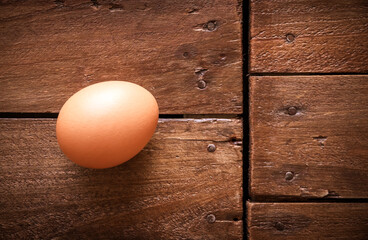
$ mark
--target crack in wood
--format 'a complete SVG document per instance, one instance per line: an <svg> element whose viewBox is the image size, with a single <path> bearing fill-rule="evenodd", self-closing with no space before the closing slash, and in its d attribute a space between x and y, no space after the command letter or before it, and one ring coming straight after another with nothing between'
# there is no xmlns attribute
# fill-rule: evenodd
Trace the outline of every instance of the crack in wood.
<svg viewBox="0 0 368 240"><path fill-rule="evenodd" d="M325 145L325 143L327 140L327 136L323 136L319 135L321 136L315 137L312 138L318 142L320 147L323 149Z"/></svg>

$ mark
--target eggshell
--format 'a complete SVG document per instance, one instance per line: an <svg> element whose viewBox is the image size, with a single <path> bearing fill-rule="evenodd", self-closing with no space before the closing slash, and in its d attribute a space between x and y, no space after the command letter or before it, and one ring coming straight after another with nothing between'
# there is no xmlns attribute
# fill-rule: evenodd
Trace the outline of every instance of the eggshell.
<svg viewBox="0 0 368 240"><path fill-rule="evenodd" d="M115 166L127 161L140 152L149 141L155 131L158 121L158 105L153 95L141 86L129 82L121 81L108 81L95 84L87 87L79 91L69 98L60 111L57 121L56 128L57 139L61 149L70 160L81 166L89 168L107 168Z"/></svg>

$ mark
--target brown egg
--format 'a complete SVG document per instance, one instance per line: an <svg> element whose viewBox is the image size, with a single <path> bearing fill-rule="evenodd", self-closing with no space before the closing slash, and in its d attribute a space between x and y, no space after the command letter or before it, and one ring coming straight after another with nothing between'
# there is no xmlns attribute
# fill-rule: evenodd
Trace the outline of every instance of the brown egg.
<svg viewBox="0 0 368 240"><path fill-rule="evenodd" d="M115 166L127 161L140 152L149 141L155 131L158 121L158 105L153 95L141 86L129 82L119 81L109 81L95 84L87 87L79 91L69 98L60 111L57 121L56 128L57 139L61 149L67 157L78 165L89 168L107 168Z"/></svg>

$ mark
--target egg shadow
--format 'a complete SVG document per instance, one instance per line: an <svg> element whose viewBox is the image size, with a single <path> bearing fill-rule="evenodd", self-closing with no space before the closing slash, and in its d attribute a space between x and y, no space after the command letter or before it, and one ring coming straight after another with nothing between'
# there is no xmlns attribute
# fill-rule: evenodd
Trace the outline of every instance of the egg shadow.
<svg viewBox="0 0 368 240"><path fill-rule="evenodd" d="M154 143L149 143L143 150L130 160L118 166L106 169L91 169L75 166L77 177L76 184L80 186L81 191L78 191L78 194L83 194L82 198L92 202L102 202L109 199L118 200L121 204L135 202L144 195L144 189L149 188L151 174L155 166L155 160L157 157L153 156Z"/></svg>
<svg viewBox="0 0 368 240"><path fill-rule="evenodd" d="M88 233L98 232L101 236L110 235L113 231L113 236L135 236L138 234L151 234L148 232L143 231L141 225L156 222L157 224L157 219L153 216L148 216L147 212L150 208L157 201L156 195L165 194L156 191L153 189L163 189L159 180L163 172L157 171L162 165L160 159L163 144L161 140L152 141L138 154L133 158L126 162L118 166L106 169L90 169L79 166L75 164L69 166L63 170L69 172L67 188L63 188L61 191L67 204L64 205L62 214L66 218L76 218L81 224L76 227L72 227L67 230L69 235L84 236Z"/></svg>

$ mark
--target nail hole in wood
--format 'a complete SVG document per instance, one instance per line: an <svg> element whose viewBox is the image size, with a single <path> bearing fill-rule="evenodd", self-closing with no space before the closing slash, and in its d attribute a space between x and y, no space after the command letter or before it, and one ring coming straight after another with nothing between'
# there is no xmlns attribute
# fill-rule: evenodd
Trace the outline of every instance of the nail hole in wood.
<svg viewBox="0 0 368 240"><path fill-rule="evenodd" d="M211 21L207 22L203 27L205 31L206 30L211 32L216 30L217 28L217 22L215 21Z"/></svg>
<svg viewBox="0 0 368 240"><path fill-rule="evenodd" d="M217 220L216 219L215 215L211 214L209 214L209 216L208 214L206 218L208 223L213 223Z"/></svg>
<svg viewBox="0 0 368 240"><path fill-rule="evenodd" d="M275 224L275 228L279 231L282 231L286 228L285 227L281 222L276 222Z"/></svg>
<svg viewBox="0 0 368 240"><path fill-rule="evenodd" d="M206 81L202 80L199 80L197 84L198 88L200 89L204 89L208 86L207 85Z"/></svg>
<svg viewBox="0 0 368 240"><path fill-rule="evenodd" d="M289 33L289 34L286 35L286 41L289 43L293 42L295 40L295 36L294 35Z"/></svg>
<svg viewBox="0 0 368 240"><path fill-rule="evenodd" d="M207 148L208 152L214 152L216 150L216 146L213 144L209 144Z"/></svg>
<svg viewBox="0 0 368 240"><path fill-rule="evenodd" d="M294 178L294 173L289 171L287 172L286 172L285 176L285 180L290 181Z"/></svg>
<svg viewBox="0 0 368 240"><path fill-rule="evenodd" d="M297 112L297 108L295 107L290 107L287 109L287 113L290 115L295 115Z"/></svg>

